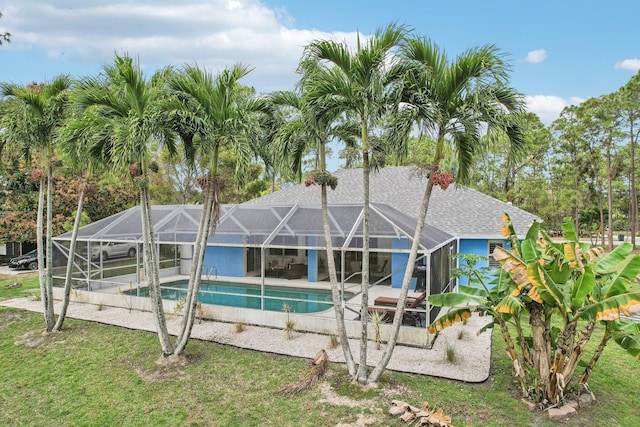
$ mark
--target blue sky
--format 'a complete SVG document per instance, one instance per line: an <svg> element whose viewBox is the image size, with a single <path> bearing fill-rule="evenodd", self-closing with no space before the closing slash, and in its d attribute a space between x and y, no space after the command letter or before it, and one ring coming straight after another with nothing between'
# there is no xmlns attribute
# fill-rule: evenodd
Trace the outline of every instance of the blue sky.
<svg viewBox="0 0 640 427"><path fill-rule="evenodd" d="M456 2L407 0L383 1L341 0L308 1L302 0L49 0L0 0L0 32L9 31L13 34L12 43L0 46L0 80L24 84L34 81L45 81L61 73L83 76L96 74L102 65L111 62L114 52L126 52L137 57L148 72L170 64L197 63L217 71L239 61L256 67L245 81L261 92L292 88L296 80L295 69L304 45L316 38L327 38L354 43L356 31L368 34L392 21L408 25L419 35L430 37L452 57L471 47L493 43L507 54L513 65L512 85L527 96L529 110L537 113L547 125L556 118L564 106L618 90L640 67L640 26L636 24L640 11L640 3L633 0L587 1L548 0L526 1L460 0Z"/></svg>

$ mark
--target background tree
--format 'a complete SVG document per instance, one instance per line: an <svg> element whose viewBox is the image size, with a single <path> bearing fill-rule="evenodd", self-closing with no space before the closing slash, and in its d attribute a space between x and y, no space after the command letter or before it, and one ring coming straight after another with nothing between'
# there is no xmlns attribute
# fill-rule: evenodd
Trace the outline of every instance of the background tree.
<svg viewBox="0 0 640 427"><path fill-rule="evenodd" d="M613 247L613 182L617 175L619 168L619 164L614 157L617 151L616 143L619 137L619 132L618 127L619 121L619 117L617 113L617 99L613 96L606 96L598 99L590 99L578 107L582 112L581 117L584 125L587 138L592 141L594 146L599 146L605 157L605 167L604 171L606 186L606 191L607 209L609 213L606 226L608 234L608 249L612 251Z"/></svg>
<svg viewBox="0 0 640 427"><path fill-rule="evenodd" d="M629 193L630 203L629 212L631 236L631 240L634 250L636 245L636 237L638 221L638 194L636 186L636 170L635 163L636 149L640 132L640 71L630 79L620 90L620 112L626 131L629 142Z"/></svg>
<svg viewBox="0 0 640 427"><path fill-rule="evenodd" d="M39 179L39 191L37 215L36 237L41 294L46 329L49 333L53 329L55 322L53 303L52 269L50 265L45 265L45 253L52 255L54 166L58 162L56 154L56 133L66 119L68 90L71 84L70 76L62 75L47 83L22 86L11 84L0 84L0 91L3 97L7 99L0 126L4 131L1 137L7 143L14 144L24 160L25 164L30 164L35 159L40 168L32 170L32 179ZM46 225L43 224L46 211Z"/></svg>
<svg viewBox="0 0 640 427"><path fill-rule="evenodd" d="M481 139L483 149L475 156L470 181L474 183L475 187L484 193L516 205L531 212L542 215L541 211L545 210L550 198L547 192L531 191L536 189L549 187L549 182L551 162L549 158L552 136L548 128L543 125L534 113L525 113L520 116L520 123L524 144L518 152L510 151L510 142L503 133L490 138L486 136Z"/></svg>
<svg viewBox="0 0 640 427"><path fill-rule="evenodd" d="M186 164L183 153L179 152L174 154L169 153L166 149L159 146L153 149L154 154L153 156L154 160L158 166L158 173L154 174L150 183L150 192L154 204L179 204L202 203L202 194L197 183L197 178L203 175L203 171L197 161L190 167Z"/></svg>

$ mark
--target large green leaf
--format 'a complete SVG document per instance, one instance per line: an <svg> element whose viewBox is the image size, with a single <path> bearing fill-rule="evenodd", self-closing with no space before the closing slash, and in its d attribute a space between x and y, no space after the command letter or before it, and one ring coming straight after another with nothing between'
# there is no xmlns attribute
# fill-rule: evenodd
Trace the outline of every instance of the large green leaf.
<svg viewBox="0 0 640 427"><path fill-rule="evenodd" d="M553 280L539 264L535 263L527 266L527 276L543 300L549 304L555 305L564 312L570 312L569 300Z"/></svg>
<svg viewBox="0 0 640 427"><path fill-rule="evenodd" d="M585 267L585 273L580 276L573 287L572 292L571 301L573 309L578 309L581 305L586 296L592 292L595 286L595 276L591 267Z"/></svg>
<svg viewBox="0 0 640 427"><path fill-rule="evenodd" d="M537 241L539 235L540 227L540 223L534 221L527 232L527 234L525 238L526 240L530 240L534 242Z"/></svg>
<svg viewBox="0 0 640 427"><path fill-rule="evenodd" d="M563 233L564 239L565 239L572 242L576 242L578 241L577 234L574 223L573 222L571 218L564 218L561 228Z"/></svg>
<svg viewBox="0 0 640 427"><path fill-rule="evenodd" d="M640 361L640 322L619 321L621 322L615 322L612 328L612 337L617 344L618 344L634 357Z"/></svg>
<svg viewBox="0 0 640 427"><path fill-rule="evenodd" d="M631 311L633 313L640 313L640 292L630 292L613 296L580 310L580 317L598 321L617 320L620 318L620 312Z"/></svg>
<svg viewBox="0 0 640 427"><path fill-rule="evenodd" d="M566 283L571 276L571 269L568 264L561 259L556 258L551 265L548 271L549 275L555 283Z"/></svg>
<svg viewBox="0 0 640 427"><path fill-rule="evenodd" d="M429 303L436 306L445 306L449 307L456 306L462 304L483 304L487 301L485 297L455 292L439 294L429 296Z"/></svg>
<svg viewBox="0 0 640 427"><path fill-rule="evenodd" d="M475 286L459 285L458 288L458 293L477 296L485 298L487 298L488 295L486 290L482 288Z"/></svg>
<svg viewBox="0 0 640 427"><path fill-rule="evenodd" d="M515 314L519 312L523 308L523 304L521 300L517 297L510 295L506 295L495 307L495 311L505 314Z"/></svg>
<svg viewBox="0 0 640 427"><path fill-rule="evenodd" d="M640 335L640 322L638 322L627 320L622 320L615 322L612 326L612 331L619 331L627 334L631 334Z"/></svg>
<svg viewBox="0 0 640 427"><path fill-rule="evenodd" d="M451 310L431 323L428 327L429 333L434 333L442 330L454 324L462 321L468 319L471 315L471 308L465 307Z"/></svg>
<svg viewBox="0 0 640 427"><path fill-rule="evenodd" d="M635 255L627 258L622 262L627 264L623 268L616 271L611 283L608 287L605 292L604 298L606 298L627 292L630 283L635 280L640 272L640 256Z"/></svg>
<svg viewBox="0 0 640 427"><path fill-rule="evenodd" d="M596 268L595 272L598 274L605 274L616 271L629 255L632 251L632 245L628 242L623 242L622 244L614 248L614 250L599 260L596 264Z"/></svg>
<svg viewBox="0 0 640 427"><path fill-rule="evenodd" d="M522 242L521 246L522 260L527 264L534 262L540 257L540 253L536 247L536 241L534 240L527 239Z"/></svg>

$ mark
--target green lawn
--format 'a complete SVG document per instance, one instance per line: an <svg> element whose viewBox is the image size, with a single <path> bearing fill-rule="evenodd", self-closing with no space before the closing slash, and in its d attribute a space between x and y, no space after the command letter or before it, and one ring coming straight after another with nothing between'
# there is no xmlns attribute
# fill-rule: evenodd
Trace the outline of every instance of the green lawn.
<svg viewBox="0 0 640 427"><path fill-rule="evenodd" d="M0 308L0 418L2 425L37 426L125 425L130 426L232 426L236 425L319 426L354 423L361 417L376 426L406 425L385 414L392 399L401 399L419 407L427 401L451 414L455 425L487 426L555 425L543 413L532 413L518 400L517 387L510 375L511 369L498 335L494 334L492 374L484 384L470 384L415 375L387 373L378 389L363 389L349 382L342 364L330 364L323 380L301 396L281 396L280 389L303 378L310 371L307 360L249 351L212 343L192 340L182 363L158 365L159 347L156 335L83 321L69 320L63 333L42 335L43 320L40 314ZM560 424L564 426L602 425L637 426L638 397L640 393L637 361L611 345L606 350L589 383L599 402ZM20 278L23 288L7 290L3 286L16 280L0 276L0 299L8 299L35 285L35 278ZM318 349L327 345L329 340L318 343Z"/></svg>

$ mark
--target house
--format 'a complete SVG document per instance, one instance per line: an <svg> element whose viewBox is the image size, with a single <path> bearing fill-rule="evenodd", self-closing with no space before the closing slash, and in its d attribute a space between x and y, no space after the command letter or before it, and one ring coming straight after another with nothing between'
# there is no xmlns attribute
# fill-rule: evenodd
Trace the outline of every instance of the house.
<svg viewBox="0 0 640 427"><path fill-rule="evenodd" d="M311 283L328 280L328 270L320 205L320 190L316 187L299 184L241 204L222 206L215 234L209 237L205 258L205 274L239 278L249 277L298 279L304 277ZM422 287L421 278L437 292L451 287L451 271L455 264L450 255L458 253L473 253L489 257L495 246L506 244L501 232L503 212L509 214L518 233L523 235L532 223L539 217L467 187L450 186L446 191L436 186L433 190L425 226L421 238L413 288ZM372 284L384 283L398 289L401 285L427 179L416 167L387 167L370 174L371 225L370 234L370 275ZM335 260L341 283L358 281L362 266L362 169L345 169L334 173L338 180L337 189L328 191L329 215ZM201 210L201 206L153 206L154 228L162 259L161 267L188 275ZM142 242L139 206L80 228L77 249L79 276L104 278L104 267L95 258L95 253L108 253L102 247L117 242L131 246L131 241ZM57 253L64 254L67 250L70 232L55 238ZM110 271L108 277L118 277L120 271Z"/></svg>

